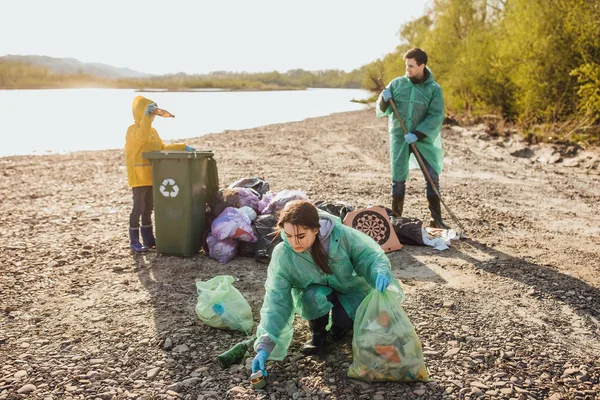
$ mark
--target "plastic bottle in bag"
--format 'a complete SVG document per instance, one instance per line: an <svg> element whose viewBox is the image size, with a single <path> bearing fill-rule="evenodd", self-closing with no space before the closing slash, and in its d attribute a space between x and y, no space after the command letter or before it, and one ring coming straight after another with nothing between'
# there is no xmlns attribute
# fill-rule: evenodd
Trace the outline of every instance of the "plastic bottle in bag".
<svg viewBox="0 0 600 400"><path fill-rule="evenodd" d="M231 329L236 330L241 329L241 328L236 318L220 303L217 303L212 306L212 310L219 316L225 325Z"/></svg>

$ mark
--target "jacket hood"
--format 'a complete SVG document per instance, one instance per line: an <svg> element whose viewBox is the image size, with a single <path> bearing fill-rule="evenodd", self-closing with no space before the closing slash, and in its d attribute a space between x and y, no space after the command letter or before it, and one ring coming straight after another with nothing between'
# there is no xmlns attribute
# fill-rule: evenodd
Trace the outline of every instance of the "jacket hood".
<svg viewBox="0 0 600 400"><path fill-rule="evenodd" d="M335 225L335 221L333 216L329 214L324 212L323 213L319 212L320 234L320 240L323 242L327 240L333 230Z"/></svg>
<svg viewBox="0 0 600 400"><path fill-rule="evenodd" d="M154 101L140 95L135 97L132 104L132 111L135 123L139 124L141 120L148 105Z"/></svg>

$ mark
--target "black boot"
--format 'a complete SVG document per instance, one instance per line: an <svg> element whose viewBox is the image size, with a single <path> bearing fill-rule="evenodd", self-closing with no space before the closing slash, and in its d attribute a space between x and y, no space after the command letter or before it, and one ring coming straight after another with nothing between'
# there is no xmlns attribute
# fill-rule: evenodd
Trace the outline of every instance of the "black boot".
<svg viewBox="0 0 600 400"><path fill-rule="evenodd" d="M393 216L397 217L401 217L403 212L404 195L393 195L392 204L392 210Z"/></svg>
<svg viewBox="0 0 600 400"><path fill-rule="evenodd" d="M308 320L311 331L311 339L303 345L302 352L305 354L313 354L320 350L325 342L327 337L327 333L326 327L329 321L329 312L323 316L319 318L312 320Z"/></svg>
<svg viewBox="0 0 600 400"><path fill-rule="evenodd" d="M143 242L144 245L150 249L154 248L156 247L156 243L155 238L153 233L153 229L152 225L144 226L142 225L140 229Z"/></svg>
<svg viewBox="0 0 600 400"><path fill-rule="evenodd" d="M429 205L429 209L431 214L431 218L429 226L433 228L450 229L450 227L445 224L442 219L441 214L441 207L440 198L436 196L427 197Z"/></svg>

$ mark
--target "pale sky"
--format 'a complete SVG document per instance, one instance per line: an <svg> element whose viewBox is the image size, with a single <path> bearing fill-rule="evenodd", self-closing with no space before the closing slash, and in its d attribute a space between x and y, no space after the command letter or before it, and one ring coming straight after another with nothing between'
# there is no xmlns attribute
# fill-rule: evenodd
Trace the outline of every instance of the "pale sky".
<svg viewBox="0 0 600 400"><path fill-rule="evenodd" d="M371 1L345 0L305 0L301 1L251 0L194 1L190 0L100 0L0 0L0 55L13 54L27 55L32 54L75 58L85 62L98 62L155 74L183 72L188 73L205 73L216 70L258 72L275 70L282 72L297 68L306 70L339 69L350 71L392 52L399 43L398 32L402 24L422 15L432 0L387 0Z"/></svg>

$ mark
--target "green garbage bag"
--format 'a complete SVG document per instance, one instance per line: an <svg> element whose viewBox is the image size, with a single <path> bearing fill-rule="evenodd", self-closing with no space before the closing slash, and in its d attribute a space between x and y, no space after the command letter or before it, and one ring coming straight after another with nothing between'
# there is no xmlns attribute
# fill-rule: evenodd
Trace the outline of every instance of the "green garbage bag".
<svg viewBox="0 0 600 400"><path fill-rule="evenodd" d="M243 296L233 285L234 277L227 275L217 276L207 281L196 281L198 297L195 310L199 318L208 325L216 328L233 330L237 330L248 335L251 333L253 326L253 316L252 311L248 302Z"/></svg>
<svg viewBox="0 0 600 400"><path fill-rule="evenodd" d="M413 327L401 305L402 292L400 288L390 285L386 291L382 293L374 290L364 299L357 310L354 325L354 333L352 345L353 351L353 362L348 371L349 377L367 381L381 381L402 382L429 381L428 371L424 362L421 343Z"/></svg>

